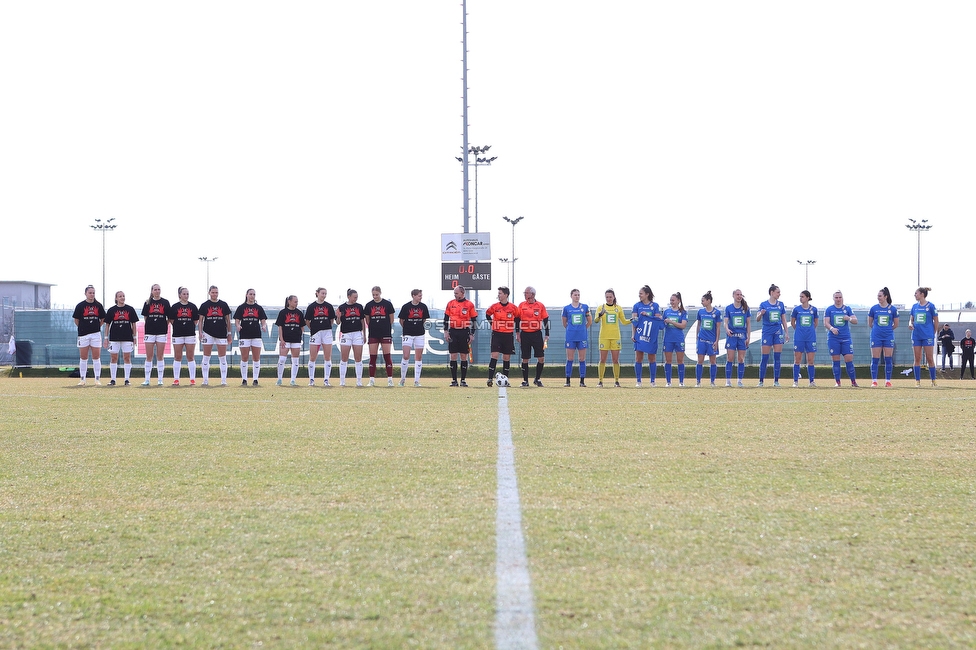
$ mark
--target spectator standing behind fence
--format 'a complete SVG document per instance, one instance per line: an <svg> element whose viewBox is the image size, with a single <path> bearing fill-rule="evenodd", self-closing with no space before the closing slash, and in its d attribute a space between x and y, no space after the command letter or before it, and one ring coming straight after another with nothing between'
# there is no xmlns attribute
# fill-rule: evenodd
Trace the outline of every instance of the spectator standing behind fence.
<svg viewBox="0 0 976 650"><path fill-rule="evenodd" d="M950 372L953 369L953 361L952 357L955 347L953 342L954 338L954 334L948 323L944 323L942 329L939 333L939 338L942 354L941 368L943 372L946 370L946 359L948 355Z"/></svg>
<svg viewBox="0 0 976 650"><path fill-rule="evenodd" d="M104 307L95 298L95 290L92 285L88 285L85 290L85 300L77 304L72 315L77 328L77 343L80 358L79 365L80 380L78 386L86 386L86 379L89 353L91 354L94 376L96 385L100 386L100 374L101 370L100 353L102 346L101 330L106 314Z"/></svg>
<svg viewBox="0 0 976 650"><path fill-rule="evenodd" d="M961 363L961 370L960 379L964 379L964 371L968 361L972 379L976 379L976 372L974 372L974 353L976 353L976 340L972 336L972 330L966 329L964 338L960 340L960 346L962 358Z"/></svg>

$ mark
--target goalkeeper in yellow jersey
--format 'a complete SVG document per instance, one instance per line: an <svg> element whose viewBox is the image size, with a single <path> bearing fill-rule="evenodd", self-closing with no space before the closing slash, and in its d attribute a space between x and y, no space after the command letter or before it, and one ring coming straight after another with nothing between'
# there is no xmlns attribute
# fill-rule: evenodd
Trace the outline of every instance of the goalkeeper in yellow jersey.
<svg viewBox="0 0 976 650"><path fill-rule="evenodd" d="M602 381L605 373L606 362L608 351L611 355L613 367L614 383L615 387L619 387L620 369L619 358L621 347L620 325L632 323L626 317L623 309L617 303L615 292L609 288L605 293L606 303L600 306L595 319L600 325L599 343L600 359L598 368L599 380L598 387L603 387Z"/></svg>

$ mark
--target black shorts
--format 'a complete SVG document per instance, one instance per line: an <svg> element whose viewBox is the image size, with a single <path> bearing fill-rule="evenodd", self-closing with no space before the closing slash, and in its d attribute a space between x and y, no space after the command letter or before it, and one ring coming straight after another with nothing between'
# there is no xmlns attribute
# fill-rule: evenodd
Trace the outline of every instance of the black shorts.
<svg viewBox="0 0 976 650"><path fill-rule="evenodd" d="M470 333L470 329L454 329L449 329L450 339L448 350L450 354L468 354L470 350L469 339Z"/></svg>
<svg viewBox="0 0 976 650"><path fill-rule="evenodd" d="M499 353L505 355L510 355L515 353L515 342L514 333L508 332L497 332L493 331L491 335L490 348L490 353Z"/></svg>
<svg viewBox="0 0 976 650"><path fill-rule="evenodd" d="M537 358L544 356L544 344L543 333L540 329L539 331L521 333L521 359L526 360L534 356Z"/></svg>

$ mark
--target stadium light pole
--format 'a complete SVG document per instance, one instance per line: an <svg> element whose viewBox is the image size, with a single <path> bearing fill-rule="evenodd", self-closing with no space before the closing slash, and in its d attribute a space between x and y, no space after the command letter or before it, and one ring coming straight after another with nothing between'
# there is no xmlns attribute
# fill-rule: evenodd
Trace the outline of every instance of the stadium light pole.
<svg viewBox="0 0 976 650"><path fill-rule="evenodd" d="M116 219L110 218L104 222L100 219L95 219L95 223L89 226L94 230L102 232L102 273L103 277L102 288L102 295L103 303L106 304L106 233L115 229L118 225L113 223Z"/></svg>
<svg viewBox="0 0 976 650"><path fill-rule="evenodd" d="M520 216L514 219L504 216L503 215L503 219L512 225L512 243L511 266L511 280L512 286L510 287L514 292L515 274L515 262L517 258L515 254L515 226L524 219L524 216Z"/></svg>
<svg viewBox="0 0 976 650"><path fill-rule="evenodd" d="M511 269L509 266L509 258L503 257L497 260L505 264L508 270L507 284L511 289Z"/></svg>
<svg viewBox="0 0 976 650"><path fill-rule="evenodd" d="M803 266L805 270L805 290L809 291L809 266L816 264L816 260L808 260L805 262L797 259L797 263Z"/></svg>
<svg viewBox="0 0 976 650"><path fill-rule="evenodd" d="M474 163L467 162L468 167L474 167L474 210L475 232L479 232L478 204L478 168L481 166L490 166L493 161L497 160L497 155L489 158L481 156L488 152L492 145L486 145L482 147L476 146L469 147L468 154L474 156ZM465 158L459 157L455 158L464 165L466 162Z"/></svg>
<svg viewBox="0 0 976 650"><path fill-rule="evenodd" d="M917 286L921 286L920 273L920 239L921 233L931 229L932 225L928 224L928 220L923 219L919 222L910 218L908 220L911 224L906 224L906 228L916 233L917 237Z"/></svg>
<svg viewBox="0 0 976 650"><path fill-rule="evenodd" d="M210 263L217 260L217 257L208 257L205 256L197 258L201 261L206 263L206 291L209 291L210 283L209 275L209 271Z"/></svg>

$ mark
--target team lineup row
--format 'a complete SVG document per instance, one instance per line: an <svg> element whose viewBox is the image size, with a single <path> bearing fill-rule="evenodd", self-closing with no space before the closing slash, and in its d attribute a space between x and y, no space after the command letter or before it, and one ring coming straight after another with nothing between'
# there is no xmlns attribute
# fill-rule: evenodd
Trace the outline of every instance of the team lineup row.
<svg viewBox="0 0 976 650"><path fill-rule="evenodd" d="M415 386L419 386L429 311L419 289L412 291L410 301L397 310L377 286L371 289L372 300L360 305L357 291L348 289L345 302L335 306L326 301L327 290L318 287L315 301L299 311L297 296L288 296L276 319L279 345L277 383L281 385L286 361L291 358L290 384L296 385L305 328L310 334L308 380L314 386L319 352L323 351L323 383L329 387L334 329L338 326L340 357L338 383L344 387L349 359L353 357L357 386L363 386L363 348L368 347L368 384L374 386L380 352L383 356L388 387L394 385L392 350L394 321L398 318L402 329L402 357L399 385L404 386L413 352ZM174 304L161 297L160 285L153 285L142 310L146 351L144 386L150 384L154 361L159 385L163 384L163 350L172 327L173 385L179 385L185 353L191 386L196 384L195 345L201 345L203 385L208 384L211 355L217 350L221 385L227 385L227 351L237 331L242 385L247 385L250 366L252 386L258 384L263 346L262 332L268 332L267 317L252 288L234 311L220 298L217 286L210 287L208 300L198 306L189 301L188 289L181 287ZM637 387L643 387L644 360L647 356L649 385L656 385L658 347L663 347L665 384L670 387L676 370L678 386L684 386L686 328L690 324L680 291L671 295L666 309L659 306L649 285L640 288L629 319L612 289L605 291L605 301L593 312L575 288L561 314L566 350L566 386L570 385L574 364L579 364L579 386L585 386L587 368L584 356L593 322L600 323L598 385L602 387L609 359L615 387L620 387L621 325L631 325L630 340L634 346ZM763 386L772 360L774 386L780 385L782 347L794 329L793 387L799 387L802 361L806 360L809 386L815 386L814 358L821 315L806 290L788 315L777 285L770 285L767 298L753 314L740 289L733 292L731 303L721 312L713 306L711 291L702 296L696 319L696 386L701 386L708 357L709 386L716 385L718 346L725 330L726 386L742 386L753 316L761 327L762 355L759 370L759 386ZM492 329L487 384L492 386L497 373L507 378L517 342L520 346L522 387L529 387L529 361L536 358L534 385L541 386L550 327L549 313L532 286L525 289L522 303L513 304L508 287L498 287L498 301L483 312ZM110 353L110 385L116 385L119 357L123 360L124 384L128 385L139 316L120 290L108 311L95 299L95 289L90 285L72 314L78 329L81 383L85 385L90 354L96 383L100 386L100 348L107 346ZM445 309L443 328L450 357L452 386L466 387L469 355L479 312L459 286ZM839 290L822 314L836 387L840 387L842 357L852 386L857 387L850 327L859 323ZM886 386L890 386L895 332L900 319L887 288L882 288L868 316L872 353L871 386L877 386L880 363L884 359ZM937 310L927 299L929 288L919 287L909 322L915 354L915 384L920 385L922 354L926 357L931 383L935 385L934 347L938 320ZM500 356L503 370L496 373Z"/></svg>

